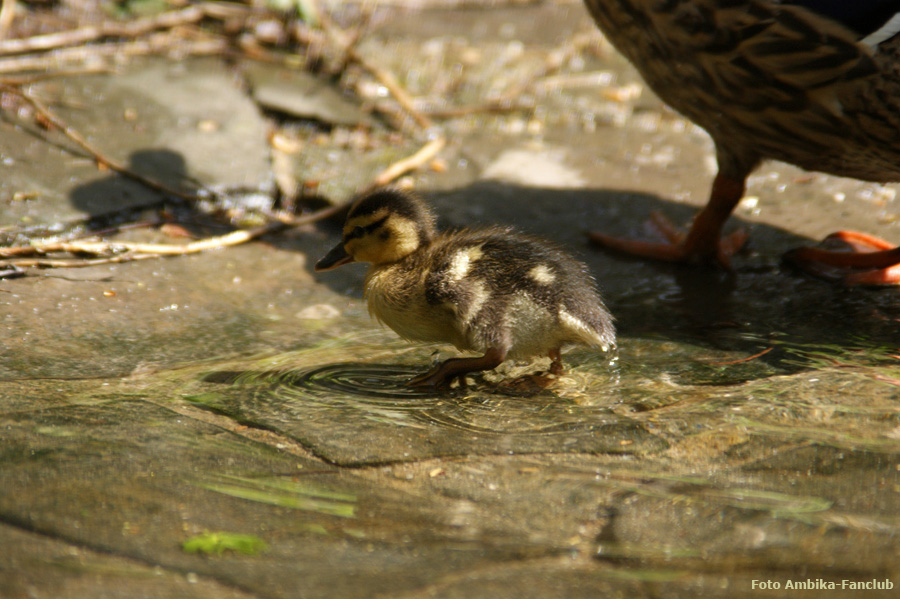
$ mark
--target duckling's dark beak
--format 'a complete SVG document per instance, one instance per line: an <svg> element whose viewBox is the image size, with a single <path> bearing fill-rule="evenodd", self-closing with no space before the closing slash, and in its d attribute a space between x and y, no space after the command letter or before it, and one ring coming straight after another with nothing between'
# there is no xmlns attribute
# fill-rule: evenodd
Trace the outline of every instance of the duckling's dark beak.
<svg viewBox="0 0 900 599"><path fill-rule="evenodd" d="M315 264L314 269L317 272L330 270L354 261L353 257L346 252L343 242L340 242Z"/></svg>

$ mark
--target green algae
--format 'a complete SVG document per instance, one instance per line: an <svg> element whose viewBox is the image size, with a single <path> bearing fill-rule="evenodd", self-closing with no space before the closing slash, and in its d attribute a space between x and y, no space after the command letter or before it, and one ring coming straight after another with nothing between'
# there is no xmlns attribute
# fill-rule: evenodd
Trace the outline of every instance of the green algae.
<svg viewBox="0 0 900 599"><path fill-rule="evenodd" d="M256 555L268 549L268 545L260 538L254 535L232 533L226 532L205 532L184 541L182 548L184 552L191 553L221 556L227 551L232 551L246 555Z"/></svg>

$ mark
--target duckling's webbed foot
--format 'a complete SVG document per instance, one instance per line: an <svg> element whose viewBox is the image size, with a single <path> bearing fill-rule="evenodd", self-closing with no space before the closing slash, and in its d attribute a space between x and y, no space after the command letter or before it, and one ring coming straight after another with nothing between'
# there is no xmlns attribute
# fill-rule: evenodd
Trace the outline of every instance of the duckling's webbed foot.
<svg viewBox="0 0 900 599"><path fill-rule="evenodd" d="M839 280L848 285L900 285L900 248L886 241L868 234L851 231L840 231L827 236L823 243L824 247L802 247L786 253L783 258L809 274L832 280Z"/></svg>
<svg viewBox="0 0 900 599"><path fill-rule="evenodd" d="M520 395L530 397L552 386L565 371L563 366L560 347L549 351L551 362L547 371L523 375L512 379L501 381L496 388L503 393Z"/></svg>
<svg viewBox="0 0 900 599"><path fill-rule="evenodd" d="M465 373L489 370L497 367L506 358L506 350L495 348L491 348L483 356L472 358L453 358L445 361L423 374L415 377L406 383L409 387L449 387L455 378L463 379Z"/></svg>

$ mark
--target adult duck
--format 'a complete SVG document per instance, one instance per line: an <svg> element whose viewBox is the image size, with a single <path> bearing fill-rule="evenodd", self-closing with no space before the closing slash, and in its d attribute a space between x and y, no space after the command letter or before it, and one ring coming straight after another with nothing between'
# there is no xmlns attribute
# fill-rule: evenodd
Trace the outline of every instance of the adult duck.
<svg viewBox="0 0 900 599"><path fill-rule="evenodd" d="M590 234L595 243L641 256L680 262L730 262L730 256L745 242L743 232L722 238L722 227L744 193L747 176L765 159L779 160L810 170L875 182L900 181L900 3L896 0L585 0L592 16L615 47L636 66L649 86L667 103L706 130L715 142L718 168L706 206L698 213L686 235L663 222L659 225L670 241L654 243ZM792 251L788 258L815 271L820 264L854 269L844 280L849 283L894 284L900 282L900 248L862 233L840 232L833 237L843 240L851 252L804 248Z"/></svg>

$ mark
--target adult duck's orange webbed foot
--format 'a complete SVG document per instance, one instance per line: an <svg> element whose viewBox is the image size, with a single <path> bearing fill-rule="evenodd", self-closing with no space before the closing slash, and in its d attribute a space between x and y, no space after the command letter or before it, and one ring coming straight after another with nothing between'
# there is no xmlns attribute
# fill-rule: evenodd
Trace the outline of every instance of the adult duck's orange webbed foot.
<svg viewBox="0 0 900 599"><path fill-rule="evenodd" d="M730 269L731 257L742 248L748 238L743 229L724 237L721 230L732 211L743 195L744 181L718 174L715 178L708 203L696 216L689 231L685 234L660 213L652 213L650 224L667 240L663 242L651 242L619 238L597 233L588 233L591 241L599 245L636 256L672 262L693 263L715 263Z"/></svg>
<svg viewBox="0 0 900 599"><path fill-rule="evenodd" d="M868 234L852 231L840 231L827 236L823 242L824 247L804 247L789 251L784 256L785 260L811 275L832 280L839 280L847 285L900 285L900 248L880 238Z"/></svg>
<svg viewBox="0 0 900 599"><path fill-rule="evenodd" d="M718 229L709 232L695 225L687 235L679 229L661 213L655 212L650 215L650 223L667 241L653 242L615 237L594 232L589 233L590 240L597 245L639 257L671 262L690 263L713 263L725 268L730 268L732 256L742 248L748 239L746 232L741 229L727 236L720 238Z"/></svg>

